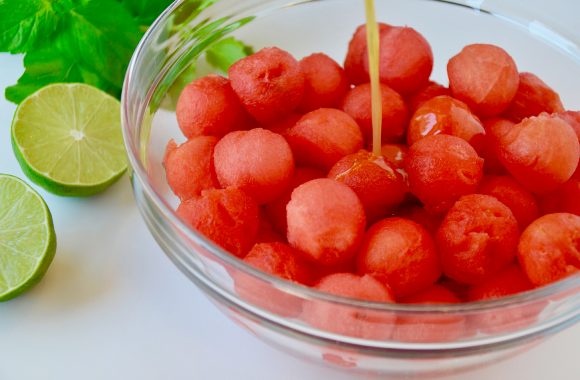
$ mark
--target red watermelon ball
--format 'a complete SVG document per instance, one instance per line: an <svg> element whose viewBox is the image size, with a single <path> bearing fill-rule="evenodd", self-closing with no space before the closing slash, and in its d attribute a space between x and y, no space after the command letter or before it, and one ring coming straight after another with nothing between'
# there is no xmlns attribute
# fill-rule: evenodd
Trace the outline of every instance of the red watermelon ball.
<svg viewBox="0 0 580 380"><path fill-rule="evenodd" d="M362 239L366 222L363 206L355 192L347 186L334 180L322 178L307 182L295 189L287 206L288 241L291 246L303 252L308 260L318 264L330 266L344 263L353 258Z"/></svg>
<svg viewBox="0 0 580 380"><path fill-rule="evenodd" d="M430 235L423 227L416 223L406 219L396 217L385 219L373 225L367 232L357 258L357 269L359 273L370 274L391 287L397 298L405 297L424 290L433 285L441 275L441 267L434 243Z"/></svg>
<svg viewBox="0 0 580 380"><path fill-rule="evenodd" d="M311 168L302 168L300 167L295 169L294 174L288 187L282 195L273 201L265 205L264 208L265 213L271 221L274 229L285 236L287 231L287 218L286 207L291 198L293 190L304 183L314 179L321 178L325 176L323 172L317 169Z"/></svg>
<svg viewBox="0 0 580 380"><path fill-rule="evenodd" d="M580 269L580 216L567 213L557 213L543 216L531 223L522 234L518 247L518 259L522 268L532 283L537 286L546 285L555 282L573 274L577 274Z"/></svg>
<svg viewBox="0 0 580 380"><path fill-rule="evenodd" d="M187 224L227 251L238 257L243 257L253 245L258 231L259 221L259 210L257 205L251 197L239 189L233 188L213 189L202 191L201 196L189 199L181 203L176 212L179 217Z"/></svg>
<svg viewBox="0 0 580 380"><path fill-rule="evenodd" d="M346 113L339 110L327 108L322 108L306 114L293 126L286 131L285 135L298 165L313 167L327 171L339 160L346 155L356 152L363 147L363 138L360 129L355 120Z"/></svg>
<svg viewBox="0 0 580 380"><path fill-rule="evenodd" d="M263 49L252 55L241 59L232 65L228 71L232 87L234 91L248 112L260 123L267 124L277 121L292 113L302 101L305 89L305 79L299 64L288 52L275 47Z"/></svg>
<svg viewBox="0 0 580 380"><path fill-rule="evenodd" d="M379 72L381 82L404 94L411 94L427 84L433 67L433 55L430 45L422 35L412 28L391 26L383 23L379 23ZM345 61L345 71L351 83L357 85L369 81L369 71L366 26L362 24L355 32L349 44L349 48Z"/></svg>
<svg viewBox="0 0 580 380"><path fill-rule="evenodd" d="M389 339L396 319L395 315L389 312L375 311L317 300L305 302L302 319L309 324L320 329L334 333L358 338L383 340ZM369 275L359 276L348 273L338 273L323 277L315 287L319 291L339 296L365 301L386 302L394 302L394 298L390 289Z"/></svg>
<svg viewBox="0 0 580 380"><path fill-rule="evenodd" d="M397 323L393 335L393 340L405 342L429 343L432 342L447 342L454 341L462 337L465 332L465 322L466 320L464 316L447 316L436 313L420 313L422 314L402 316L397 319ZM437 305L461 304L461 300L452 292L443 286L436 284L421 292L401 299L400 302L406 304Z"/></svg>
<svg viewBox="0 0 580 380"><path fill-rule="evenodd" d="M389 86L401 94L411 94L417 91L428 83L433 67L434 60L432 50L427 40L418 32L412 28L404 26L404 27L393 26L380 30L379 55L379 72L381 82ZM369 72L369 63L368 54L364 55L363 60L366 71Z"/></svg>
<svg viewBox="0 0 580 380"><path fill-rule="evenodd" d="M536 117L529 118L514 126L506 133L498 138L498 152L500 160L513 177L517 180L529 191L537 193L546 193L552 191L570 179L577 168L580 156L580 146L575 133L570 125L558 117L543 113Z"/></svg>
<svg viewBox="0 0 580 380"><path fill-rule="evenodd" d="M247 264L263 272L277 277L281 279L300 284L306 284L310 282L311 274L308 266L294 249L283 243L277 242L255 244L243 260ZM241 272L234 272L234 281L236 292L245 300L253 304L283 316L292 317L300 314L302 307L302 299L277 289L270 283Z"/></svg>
<svg viewBox="0 0 580 380"><path fill-rule="evenodd" d="M485 281L505 268L514 261L519 237L519 230L518 223L510 209L494 197L480 194L465 195L458 200L446 215L436 235L436 241L442 264L444 273L447 277L459 282L467 284L476 284Z"/></svg>
<svg viewBox="0 0 580 380"><path fill-rule="evenodd" d="M210 75L198 79L186 86L180 95L176 107L176 115L179 127L184 135L189 139L198 136L206 135L220 137L234 130L244 129L248 125L249 117L231 87L229 79L215 75Z"/></svg>
<svg viewBox="0 0 580 380"><path fill-rule="evenodd" d="M335 164L328 173L328 177L347 185L357 194L363 205L368 222L372 222L384 217L395 209L404 199L408 189L404 177L397 171L397 167L382 157L378 157L368 151L362 150L358 152L344 157Z"/></svg>
<svg viewBox="0 0 580 380"><path fill-rule="evenodd" d="M451 96L451 93L448 87L445 87L437 82L429 81L426 85L422 87L417 91L406 98L408 107L410 112L413 113L425 102L435 97L444 95Z"/></svg>
<svg viewBox="0 0 580 380"><path fill-rule="evenodd" d="M184 200L200 195L202 190L210 189L219 187L213 163L213 154L214 148L217 142L217 138L210 136L200 136L191 139L179 146L172 140L168 143L163 161L163 165L165 169L167 182L175 195Z"/></svg>
<svg viewBox="0 0 580 380"><path fill-rule="evenodd" d="M382 143L397 142L405 134L409 117L407 107L402 96L385 84L381 84L382 116ZM348 92L342 103L342 109L354 119L358 123L368 145L372 140L372 105L371 88L370 83L364 83L359 85Z"/></svg>
<svg viewBox="0 0 580 380"><path fill-rule="evenodd" d="M282 136L268 130L257 128L247 131L236 131L225 136L217 144L214 151L214 164L218 180L223 187L233 186L245 191L255 199L258 204L263 204L271 201L282 195L289 184L294 172L294 159L289 145Z"/></svg>
<svg viewBox="0 0 580 380"><path fill-rule="evenodd" d="M412 116L409 125L407 133L407 141L410 146L426 136L438 134L447 134L459 137L470 143L478 152L483 145L485 138L485 129L478 117L474 115L464 103L449 96L443 95L433 98L423 103L415 112Z"/></svg>
<svg viewBox="0 0 580 380"><path fill-rule="evenodd" d="M483 162L471 145L461 138L449 135L433 135L421 139L410 148L405 164L405 169L408 174L411 192L419 198L429 212L442 213L446 211L462 196L475 192L483 175Z"/></svg>
<svg viewBox="0 0 580 380"><path fill-rule="evenodd" d="M486 333L499 333L522 328L531 324L537 319L538 314L542 311L545 306L545 301L540 302L511 305L498 310L483 311L469 315L470 325ZM490 300L515 295L527 291L532 290L534 287L520 267L515 263L482 283L470 287L467 292L467 301L472 302Z"/></svg>
<svg viewBox="0 0 580 380"><path fill-rule="evenodd" d="M531 73L524 72L519 74L520 80L518 90L512 102L508 108L504 113L504 116L514 121L519 123L525 118L538 115L543 112L552 113L564 112L564 108L562 103L558 94L537 76Z"/></svg>
<svg viewBox="0 0 580 380"><path fill-rule="evenodd" d="M454 97L464 102L480 117L490 117L498 115L507 109L516 95L519 85L519 74L515 62L507 52L498 46L487 44L473 44L467 46L449 61L447 67L451 91Z"/></svg>
<svg viewBox="0 0 580 380"><path fill-rule="evenodd" d="M316 53L306 57L299 61L300 66L305 78L305 89L304 96L301 103L298 108L301 112L307 112L322 108L337 108L341 100L349 89L349 85L348 80L344 71L332 58L322 53Z"/></svg>
<svg viewBox="0 0 580 380"><path fill-rule="evenodd" d="M486 133L484 141L478 152L484 160L484 172L487 174L500 175L507 174L507 171L501 162L499 156L499 149L501 137L508 133L515 123L507 119L501 118L490 118L483 122Z"/></svg>
<svg viewBox="0 0 580 380"><path fill-rule="evenodd" d="M489 195L494 197L504 204L509 207L517 220L521 230L528 226L534 220L539 216L538 205L535 197L513 178L509 176L487 176L483 178L477 193Z"/></svg>
<svg viewBox="0 0 580 380"><path fill-rule="evenodd" d="M516 262L502 271L491 277L485 282L475 285L470 286L467 292L467 298L470 302L500 298L524 292L533 289L534 287L520 267Z"/></svg>
<svg viewBox="0 0 580 380"><path fill-rule="evenodd" d="M348 50L345 60L344 65L345 72L351 84L357 85L362 83L369 82L369 75L367 67L365 65L365 56L368 55L366 25L363 24L358 27L349 43ZM390 25L382 23L378 23L379 31L386 30L392 28Z"/></svg>

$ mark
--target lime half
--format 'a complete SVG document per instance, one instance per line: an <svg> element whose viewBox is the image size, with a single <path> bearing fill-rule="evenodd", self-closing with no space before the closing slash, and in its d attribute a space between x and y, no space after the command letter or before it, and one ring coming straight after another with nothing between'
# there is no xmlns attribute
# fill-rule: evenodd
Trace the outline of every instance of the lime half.
<svg viewBox="0 0 580 380"><path fill-rule="evenodd" d="M120 177L127 167L120 123L120 103L116 99L96 88L83 84L52 84L41 89L24 100L17 109L12 124L12 146L17 159L25 174L34 182L55 194L69 196L87 196L103 191Z"/></svg>
<svg viewBox="0 0 580 380"><path fill-rule="evenodd" d="M0 301L5 301L13 298L26 291L39 282L48 268L55 254L56 248L56 238L50 212L44 201L31 187L21 180L12 176L0 174Z"/></svg>

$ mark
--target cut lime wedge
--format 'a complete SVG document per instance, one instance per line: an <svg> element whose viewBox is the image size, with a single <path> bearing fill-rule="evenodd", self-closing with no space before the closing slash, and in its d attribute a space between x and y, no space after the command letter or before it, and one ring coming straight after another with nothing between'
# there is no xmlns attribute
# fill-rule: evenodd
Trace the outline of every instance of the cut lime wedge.
<svg viewBox="0 0 580 380"><path fill-rule="evenodd" d="M126 159L120 124L120 103L113 97L93 87L83 84L52 84L41 89L24 100L17 109L12 124L12 146L17 159L25 174L34 182L55 194L69 196L87 196L103 191L120 177L126 169Z"/></svg>
<svg viewBox="0 0 580 380"><path fill-rule="evenodd" d="M12 176L0 174L0 301L5 301L13 298L29 289L39 282L48 268L55 254L56 248L56 238L50 212L42 198L31 187L21 180Z"/></svg>

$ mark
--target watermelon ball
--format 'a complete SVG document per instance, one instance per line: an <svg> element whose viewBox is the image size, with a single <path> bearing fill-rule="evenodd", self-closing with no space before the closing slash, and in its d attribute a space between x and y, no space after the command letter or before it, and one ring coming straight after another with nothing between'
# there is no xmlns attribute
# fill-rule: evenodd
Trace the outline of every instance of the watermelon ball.
<svg viewBox="0 0 580 380"><path fill-rule="evenodd" d="M401 144L384 144L381 148L381 153L386 160L393 164L398 168L403 168L405 159L407 155L408 151L408 146Z"/></svg>
<svg viewBox="0 0 580 380"><path fill-rule="evenodd" d="M386 85L381 84L382 114L382 143L397 142L403 136L406 130L408 118L408 110L402 97L396 92ZM371 87L369 83L364 83L350 90L347 94L343 101L342 109L351 116L358 124L367 142L372 141L372 112Z"/></svg>
<svg viewBox="0 0 580 380"><path fill-rule="evenodd" d="M442 217L440 215L432 214L426 211L425 208L419 205L407 205L402 208L398 210L397 215L401 217L412 221L420 225L427 230L430 234L434 235L438 229L442 221Z"/></svg>
<svg viewBox="0 0 580 380"><path fill-rule="evenodd" d="M284 136L288 130L292 127L301 119L303 115L298 113L292 113L277 121L267 125L264 128Z"/></svg>
<svg viewBox="0 0 580 380"><path fill-rule="evenodd" d="M344 70L330 57L322 53L316 53L306 57L299 61L300 66L305 78L305 92L301 103L298 108L303 112L307 112L322 108L337 108L340 102L350 87Z"/></svg>
<svg viewBox="0 0 580 380"><path fill-rule="evenodd" d="M574 130L577 136L580 144L580 111L567 111L556 114L557 117L567 122ZM573 176L575 178L580 179L580 162Z"/></svg>
<svg viewBox="0 0 580 380"><path fill-rule="evenodd" d="M275 47L263 49L254 54L239 60L229 68L228 73L232 88L248 112L260 123L267 124L283 118L293 112L302 101L305 89L305 81L299 63L287 52Z"/></svg>
<svg viewBox="0 0 580 380"><path fill-rule="evenodd" d="M427 84L433 68L433 54L430 46L426 39L414 29L409 27L400 27L392 26L380 30L379 55L379 70L381 82L389 86L401 94L410 94L415 92ZM365 54L363 58L364 65L368 75L369 65L368 54Z"/></svg>
<svg viewBox="0 0 580 380"><path fill-rule="evenodd" d="M403 201L407 192L407 186L403 177L397 170L396 166L385 160L382 156L378 157L368 151L363 150L344 157L335 164L329 172L328 177L349 186L357 195L361 201L364 208L367 221L370 223L384 217Z"/></svg>
<svg viewBox="0 0 580 380"><path fill-rule="evenodd" d="M438 83L430 80L427 84L411 95L407 99L407 104L410 112L413 113L424 103L429 100L435 97L444 95L449 96L451 95L450 89Z"/></svg>
<svg viewBox="0 0 580 380"><path fill-rule="evenodd" d="M259 223L259 212L258 207L253 199L241 190L235 188L203 190L200 197L191 198L181 203L176 212L179 217L187 224L224 249L239 257L243 257L253 245L257 234Z"/></svg>
<svg viewBox="0 0 580 380"><path fill-rule="evenodd" d="M498 150L500 160L513 177L530 191L538 193L545 193L553 190L570 179L577 167L580 155L580 145L572 127L561 119L544 113L536 117L529 118L514 126L504 135L499 137Z"/></svg>
<svg viewBox="0 0 580 380"><path fill-rule="evenodd" d="M269 243L263 243L255 244L242 261L264 272L286 280L302 284L309 284L311 281L311 268L300 256L296 250L286 244L279 242L273 242Z"/></svg>
<svg viewBox="0 0 580 380"><path fill-rule="evenodd" d="M307 323L319 329L334 333L358 338L382 340L389 339L397 316L388 312L371 310L329 302L312 300L304 304L302 319ZM348 273L338 273L322 278L315 287L319 291L339 296L365 301L383 302L388 303L394 302L394 298L390 289L369 275L359 276Z"/></svg>
<svg viewBox="0 0 580 380"><path fill-rule="evenodd" d="M274 242L255 244L243 260L247 264L263 272L294 283L303 284L308 284L311 278L310 269L294 249L283 243ZM293 317L299 315L302 310L302 300L290 294L282 292L269 283L242 272L234 272L233 276L235 289L241 298L257 306L286 317Z"/></svg>
<svg viewBox="0 0 580 380"><path fill-rule="evenodd" d="M501 48L493 45L485 44L473 44L466 47L448 62L447 70L450 84L450 89L454 97L466 103L479 117L490 117L498 115L505 111L514 98L519 86L519 74L515 63L511 56Z"/></svg>
<svg viewBox="0 0 580 380"><path fill-rule="evenodd" d="M434 313L430 314L423 313L412 316L402 316L398 318L392 339L397 341L421 343L447 342L457 340L464 334L465 324L465 318L462 316L446 316ZM437 305L442 304L448 305L461 303L461 300L452 292L443 286L435 284L419 293L400 299L400 303L407 304Z"/></svg>
<svg viewBox="0 0 580 380"><path fill-rule="evenodd" d="M197 136L178 146L173 139L168 143L163 161L167 181L174 194L180 198L180 200L185 200L200 195L201 191L207 189L218 188L219 186L216 176L213 163L213 154L214 148L218 140L214 137L210 136Z"/></svg>
<svg viewBox="0 0 580 380"><path fill-rule="evenodd" d="M580 216L580 180L572 178L554 191L545 195L540 198L540 208L543 214L558 213L568 213Z"/></svg>
<svg viewBox="0 0 580 380"><path fill-rule="evenodd" d="M416 111L411 118L407 133L407 141L410 146L426 136L438 134L446 134L459 137L470 143L477 150L483 143L485 130L480 120L470 110L466 104L449 96L442 95L431 99L427 101L420 107Z"/></svg>
<svg viewBox="0 0 580 380"><path fill-rule="evenodd" d="M287 142L282 136L265 129L257 128L247 131L236 131L224 136L217 144L214 151L214 162L216 174L220 184L224 187L234 186L244 190L255 199L258 204L263 204L271 201L282 195L289 184L294 172L294 162L292 152Z"/></svg>
<svg viewBox="0 0 580 380"><path fill-rule="evenodd" d="M497 118L493 118L487 119L483 122L486 132L493 140L500 141L502 137L506 135L516 124L516 123L507 119L503 118L495 117Z"/></svg>
<svg viewBox="0 0 580 380"><path fill-rule="evenodd" d="M500 310L486 311L475 313L470 316L470 324L480 330L486 333L493 333L504 332L516 329L520 329L534 322L537 316L545 306L544 302L531 304L517 305L504 307ZM483 283L471 286L467 292L467 300L470 302L490 300L515 295L527 291L532 290L534 287L520 267L516 263L509 266Z"/></svg>
<svg viewBox="0 0 580 380"><path fill-rule="evenodd" d="M450 278L465 284L475 284L483 282L506 267L514 260L519 237L518 223L510 209L491 195L473 194L464 196L458 200L445 217L436 235L436 241L445 275Z"/></svg>
<svg viewBox="0 0 580 380"><path fill-rule="evenodd" d="M483 178L477 193L493 196L505 205L509 207L517 221L521 231L534 220L539 216L538 205L536 200L532 194L528 191L514 179L509 176L487 176Z"/></svg>
<svg viewBox="0 0 580 380"><path fill-rule="evenodd" d="M411 192L419 198L429 212L436 213L442 213L446 211L462 196L475 192L483 175L483 161L472 147L463 139L449 135L433 135L421 139L410 148L405 165L409 180Z"/></svg>
<svg viewBox="0 0 580 380"><path fill-rule="evenodd" d="M373 225L367 232L357 258L357 268L359 273L372 275L392 288L393 292L397 298L405 297L424 290L428 288L438 280L441 274L441 268L433 240L427 231L420 225L412 221L396 217L385 219Z"/></svg>
<svg viewBox="0 0 580 380"><path fill-rule="evenodd" d="M357 85L362 83L369 82L369 78L368 69L365 65L365 58L368 54L366 25L361 25L356 30L350 42L349 41L348 51L345 59L344 66L345 72L351 84ZM391 28L391 26L383 23L378 23L379 32Z"/></svg>
<svg viewBox="0 0 580 380"><path fill-rule="evenodd" d="M339 160L346 155L356 152L363 147L363 139L360 129L355 120L346 113L336 109L322 108L306 114L292 127L286 131L285 136L293 151L297 164L316 168L327 171Z"/></svg>
<svg viewBox="0 0 580 380"><path fill-rule="evenodd" d="M264 206L265 213L271 222L274 229L278 232L286 235L287 229L287 218L286 207L291 198L291 195L294 189L301 185L314 179L325 177L324 173L318 169L310 168L296 168L293 176L288 187L280 197L269 203Z"/></svg>
<svg viewBox="0 0 580 380"><path fill-rule="evenodd" d="M579 140L580 140L580 111L566 111L558 113L555 116L567 122L574 130Z"/></svg>
<svg viewBox="0 0 580 380"><path fill-rule="evenodd" d="M486 133L484 141L478 152L484 160L484 173L489 174L500 175L507 174L507 171L499 158L499 150L500 138L506 134L516 124L508 119L500 118L490 118L483 122Z"/></svg>
<svg viewBox="0 0 580 380"><path fill-rule="evenodd" d="M567 213L557 213L543 216L530 224L522 234L518 247L518 260L527 276L534 285L539 286L546 285L577 273L580 268L580 216Z"/></svg>
<svg viewBox="0 0 580 380"><path fill-rule="evenodd" d="M470 302L500 298L532 290L534 287L522 270L520 266L514 263L482 283L470 286L467 292L467 298Z"/></svg>
<svg viewBox="0 0 580 380"><path fill-rule="evenodd" d="M543 112L552 113L563 112L564 108L562 103L558 94L537 76L531 73L523 72L519 74L520 80L519 87L513 100L508 109L504 112L504 116L518 123L527 117L536 116Z"/></svg>
<svg viewBox="0 0 580 380"><path fill-rule="evenodd" d="M204 135L220 137L234 130L244 129L249 121L249 117L232 89L229 79L216 75L209 75L195 80L184 88L178 99L176 106L176 116L179 127L184 135L189 139Z"/></svg>
<svg viewBox="0 0 580 380"><path fill-rule="evenodd" d="M354 257L362 239L366 222L363 207L355 192L346 185L330 179L323 178L309 181L295 189L287 206L287 222L288 228L287 237L290 245L304 253L306 258L315 263L331 266L347 262Z"/></svg>

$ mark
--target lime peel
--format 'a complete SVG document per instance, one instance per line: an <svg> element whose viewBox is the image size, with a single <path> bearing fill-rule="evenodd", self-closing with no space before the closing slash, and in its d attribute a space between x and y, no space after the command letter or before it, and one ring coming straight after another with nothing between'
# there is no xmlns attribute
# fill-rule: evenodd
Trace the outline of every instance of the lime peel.
<svg viewBox="0 0 580 380"><path fill-rule="evenodd" d="M15 155L24 173L34 182L54 194L68 196L89 196L103 191L123 175L126 170L127 165L120 124L120 102L99 89L84 84L74 83L59 83L47 86L32 94L21 103L16 111L12 124L11 142Z"/></svg>

